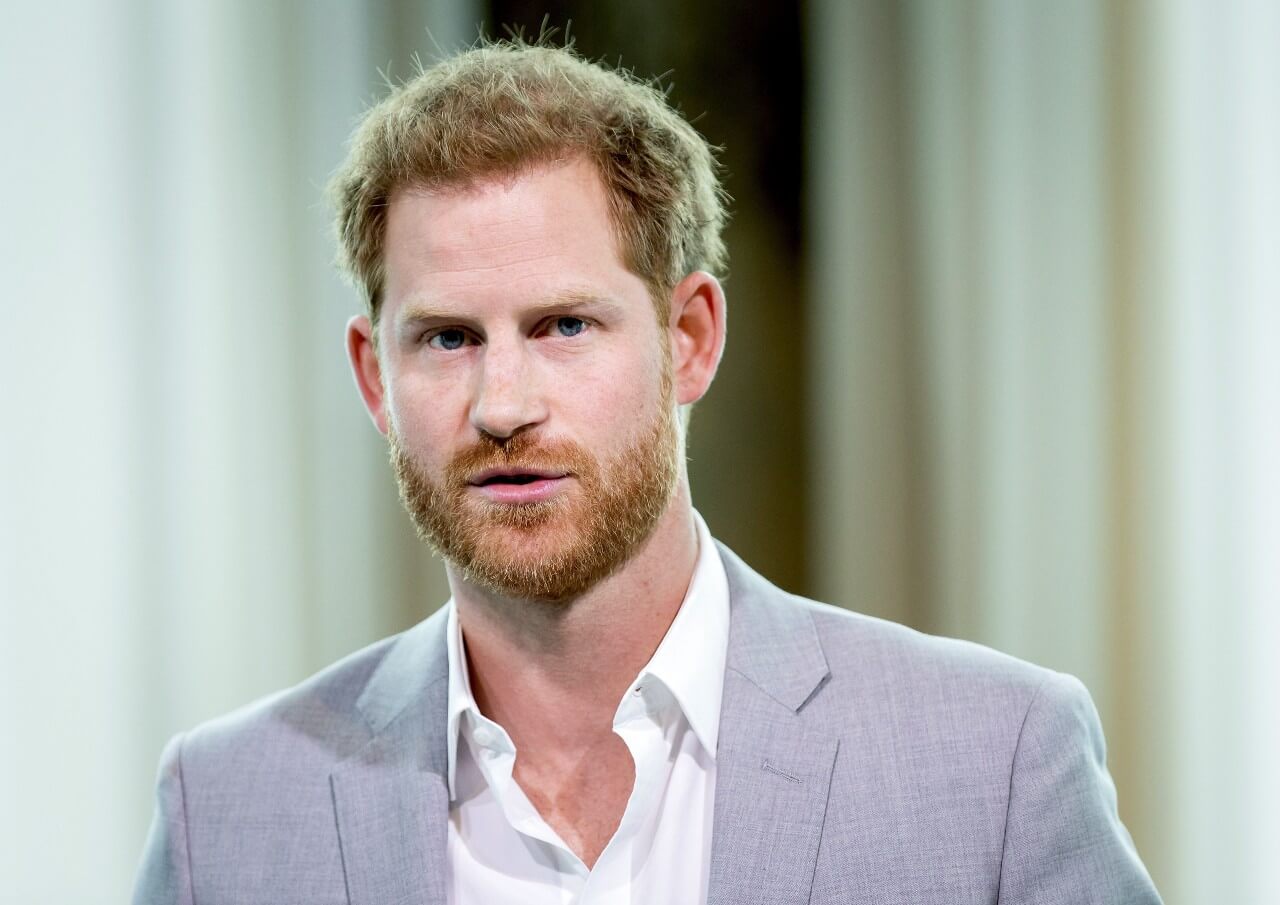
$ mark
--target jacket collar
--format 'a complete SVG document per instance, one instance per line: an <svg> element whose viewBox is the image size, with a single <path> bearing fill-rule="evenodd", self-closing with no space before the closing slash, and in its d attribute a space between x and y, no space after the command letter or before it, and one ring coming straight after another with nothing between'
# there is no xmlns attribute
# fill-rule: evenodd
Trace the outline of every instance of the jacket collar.
<svg viewBox="0 0 1280 905"><path fill-rule="evenodd" d="M807 603L778 590L725 547L720 548L730 583L731 613L730 638L723 696L707 905L735 905L742 902L805 903L809 900L839 740L830 735L828 727L811 719L805 707L820 691L830 671Z"/></svg>
<svg viewBox="0 0 1280 905"><path fill-rule="evenodd" d="M716 542L729 584L731 610L726 668L744 677L766 695L796 713L826 679L829 669L812 619L803 603L771 584L722 543ZM415 704L428 709L442 694L447 708L448 660L446 638L448 610L444 607L400 636L372 676L356 704L374 736L378 736ZM433 752L425 761L447 765L443 734L431 730L436 724L429 721L419 727L425 736L418 741ZM445 753L438 757L435 748Z"/></svg>
<svg viewBox="0 0 1280 905"><path fill-rule="evenodd" d="M447 756L444 731L447 701L447 662L445 650L445 612L439 611L395 640L356 703L372 735L371 741L332 771L330 777L340 848L350 905L376 905L389 902L445 903L448 792L444 777Z"/></svg>
<svg viewBox="0 0 1280 905"><path fill-rule="evenodd" d="M405 713L424 703L431 703L444 689L436 687L449 678L446 646L447 608L442 608L398 637L370 678L356 705L375 737L384 732ZM425 733L432 727L429 723L421 727Z"/></svg>
<svg viewBox="0 0 1280 905"><path fill-rule="evenodd" d="M709 900L712 905L750 900L807 901L838 742L806 726L803 707L819 691L829 671L808 606L774 587L722 544L717 544L730 586L730 626L721 714ZM356 703L371 733L371 741L331 772L331 782L341 851L351 905L393 901L446 902L448 658L446 644L446 611L442 609L396 639Z"/></svg>
<svg viewBox="0 0 1280 905"><path fill-rule="evenodd" d="M757 573L727 547L717 542L729 582L731 607L729 644L726 668L744 677L763 693L793 712L799 711L829 675L828 664L819 642L816 628L804 603L779 589Z"/></svg>

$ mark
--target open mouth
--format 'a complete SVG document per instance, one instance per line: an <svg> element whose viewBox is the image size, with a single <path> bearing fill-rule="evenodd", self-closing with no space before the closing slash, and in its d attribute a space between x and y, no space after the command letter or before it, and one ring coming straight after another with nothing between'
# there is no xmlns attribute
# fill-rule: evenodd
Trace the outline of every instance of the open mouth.
<svg viewBox="0 0 1280 905"><path fill-rule="evenodd" d="M570 474L556 471L516 470L509 468L497 468L480 472L472 476L469 481L472 491L493 504L504 506L520 506L540 503L553 499L563 492Z"/></svg>
<svg viewBox="0 0 1280 905"><path fill-rule="evenodd" d="M554 480L567 476L563 473L527 471L514 471L490 470L474 476L469 482L472 486L482 487L499 486L518 486L527 485L541 481Z"/></svg>
<svg viewBox="0 0 1280 905"><path fill-rule="evenodd" d="M531 483L535 481L545 479L541 476L532 474L518 474L516 475L504 475L492 477L480 482L479 486L490 486L500 484L523 485Z"/></svg>

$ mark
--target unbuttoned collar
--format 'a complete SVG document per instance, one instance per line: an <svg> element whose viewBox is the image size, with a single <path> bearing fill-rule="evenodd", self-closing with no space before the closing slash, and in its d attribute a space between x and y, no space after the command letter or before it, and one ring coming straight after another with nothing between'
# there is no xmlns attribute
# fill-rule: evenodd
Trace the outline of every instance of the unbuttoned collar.
<svg viewBox="0 0 1280 905"><path fill-rule="evenodd" d="M729 587L724 565L704 519L693 511L698 540L698 555L689 588L669 629L650 660L629 686L627 695L637 691L656 680L666 687L705 750L714 758L717 747L721 703L729 633ZM493 725L479 710L472 694L456 607L452 598L448 603L446 638L448 666L447 777L451 801L456 799L455 777L458 745L465 714L473 725ZM494 743L510 744L505 732L498 731Z"/></svg>

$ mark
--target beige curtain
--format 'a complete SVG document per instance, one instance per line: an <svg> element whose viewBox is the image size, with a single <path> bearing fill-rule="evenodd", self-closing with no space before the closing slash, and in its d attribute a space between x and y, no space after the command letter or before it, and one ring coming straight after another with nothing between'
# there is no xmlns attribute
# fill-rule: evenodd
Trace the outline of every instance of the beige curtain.
<svg viewBox="0 0 1280 905"><path fill-rule="evenodd" d="M826 0L810 8L810 281L812 304L815 585L854 608L982 642L1079 676L1091 687L1105 722L1123 816L1167 901L1280 902L1280 886L1266 856L1280 849L1280 726L1277 600L1280 596L1280 366L1280 255L1280 8L1266 2L893 2Z"/></svg>
<svg viewBox="0 0 1280 905"><path fill-rule="evenodd" d="M341 333L357 297L334 276L322 190L358 114L380 92L378 69L405 77L414 50L428 58L436 41L447 48L472 37L479 17L466 2L171 3L167 2L11 4L0 30L4 206L0 224L5 323L0 335L3 431L0 459L0 870L3 902L125 902L150 817L155 763L168 735L298 680L329 661L423 617L447 595L439 567L423 553L398 509L382 443L363 413L345 365Z"/></svg>

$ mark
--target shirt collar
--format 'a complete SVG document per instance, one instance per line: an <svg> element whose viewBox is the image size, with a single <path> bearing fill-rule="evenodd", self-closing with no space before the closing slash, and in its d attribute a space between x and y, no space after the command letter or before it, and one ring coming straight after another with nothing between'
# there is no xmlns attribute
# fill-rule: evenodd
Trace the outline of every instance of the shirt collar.
<svg viewBox="0 0 1280 905"><path fill-rule="evenodd" d="M709 530L701 516L694 511L699 550L693 575L684 600L665 636L632 687L651 676L662 682L675 699L701 744L713 758L716 753L729 628L729 591L725 570Z"/></svg>
<svg viewBox="0 0 1280 905"><path fill-rule="evenodd" d="M457 798L455 780L458 747L463 716L469 713L480 714L470 687L468 670L466 666L464 644L459 625L454 601L451 597L447 604L448 610L446 637L448 668L448 696L446 733L447 745L447 777L451 801Z"/></svg>
<svg viewBox="0 0 1280 905"><path fill-rule="evenodd" d="M634 690L650 677L660 681L670 692L702 746L715 758L729 633L729 590L726 572L706 522L695 509L693 513L698 541L698 556L687 593L668 630L651 659L628 688ZM448 755L448 782L451 801L456 799L455 779L458 747L464 715L483 725L491 722L479 712L472 693L465 657L465 648L453 599L447 603L448 713L446 732Z"/></svg>

